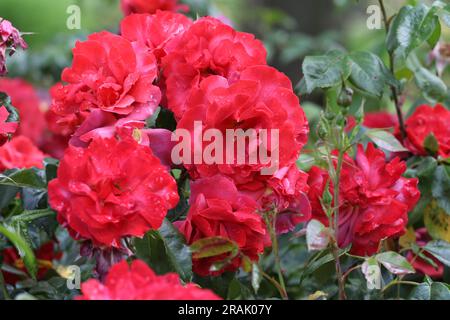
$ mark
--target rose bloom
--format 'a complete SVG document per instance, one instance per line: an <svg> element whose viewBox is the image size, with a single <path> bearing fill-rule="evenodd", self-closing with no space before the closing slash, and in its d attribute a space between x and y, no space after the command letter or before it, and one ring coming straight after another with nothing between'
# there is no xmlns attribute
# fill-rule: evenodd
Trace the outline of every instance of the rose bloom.
<svg viewBox="0 0 450 320"><path fill-rule="evenodd" d="M8 169L18 168L22 169L35 167L39 168L43 168L43 161L46 155L39 150L33 143L30 139L24 136L18 136L13 138L10 142L0 147L0 173Z"/></svg>
<svg viewBox="0 0 450 320"><path fill-rule="evenodd" d="M139 45L147 47L155 56L159 60L163 57L178 43L177 37L187 30L192 24L192 20L185 16L184 15L167 11L158 11L155 15L143 14L134 14L124 18L121 23L121 35L129 41L139 43Z"/></svg>
<svg viewBox="0 0 450 320"><path fill-rule="evenodd" d="M125 15L129 15L135 13L143 13L152 14L157 13L158 10L167 11L188 11L189 7L186 5L182 5L178 3L178 0L121 0L121 8L124 14Z"/></svg>
<svg viewBox="0 0 450 320"><path fill-rule="evenodd" d="M16 132L18 125L18 123L14 122L7 122L8 119L10 114L9 113L5 106L0 106L0 146L1 146L5 143L6 143L9 137Z"/></svg>
<svg viewBox="0 0 450 320"><path fill-rule="evenodd" d="M364 127L374 129L388 129L395 128L398 124L398 120L397 116L388 112L384 111L378 111L376 112L368 112L364 114L363 125ZM354 116L349 116L347 125L345 129L347 133L352 130L356 126L356 122Z"/></svg>
<svg viewBox="0 0 450 320"><path fill-rule="evenodd" d="M92 110L99 109L109 113L118 119L126 117L135 120L144 120L151 116L159 103L161 94L159 88L152 84L156 78L157 74L156 58L146 48L137 46L120 36L107 32L100 32L89 36L87 41L77 43L73 51L73 62L71 67L64 70L62 74L62 81L68 84L57 84L51 89L52 101L49 118L54 122L51 126L52 132L67 136L73 134L84 121Z"/></svg>
<svg viewBox="0 0 450 320"><path fill-rule="evenodd" d="M173 111L177 119L181 118L186 108L185 103L192 91L199 87L202 80L212 75L222 76L232 83L239 79L240 74L246 67L266 64L266 51L262 43L250 34L236 31L229 26L216 19L208 17L198 19L186 32L181 35L180 39L176 38L176 44L162 61L167 99L167 107Z"/></svg>
<svg viewBox="0 0 450 320"><path fill-rule="evenodd" d="M424 147L424 140L431 134L433 134L439 144L438 155L444 158L450 157L450 111L440 104L433 107L426 105L421 106L417 107L413 114L409 117L405 123L406 133L406 137L404 141L404 146L414 154L424 156L428 154ZM397 136L400 136L399 129L397 129Z"/></svg>
<svg viewBox="0 0 450 320"><path fill-rule="evenodd" d="M20 123L17 132L18 135L24 135L33 141L36 145L40 146L43 139L44 131L46 127L46 123L44 113L40 110L41 101L32 85L21 79L0 78L0 92L5 92L11 99L12 105L17 109L20 116Z"/></svg>
<svg viewBox="0 0 450 320"><path fill-rule="evenodd" d="M28 46L21 36L19 30L13 27L10 21L7 20L0 17L0 76L4 76L7 72L6 63L6 52L8 48L10 50L9 55L13 55L18 47L20 47L23 49L27 49Z"/></svg>
<svg viewBox="0 0 450 320"><path fill-rule="evenodd" d="M422 252L425 256L436 264L436 267L432 265L424 259L419 256L416 256L412 251L408 251L407 258L412 265L416 271L422 274L427 275L435 279L439 279L443 277L444 271L444 265L432 255L429 253L424 251ZM417 245L421 247L425 246L432 239L425 228L421 228L415 231Z"/></svg>
<svg viewBox="0 0 450 320"><path fill-rule="evenodd" d="M203 126L203 132L209 129L218 129L225 138L227 129L240 129L244 130L253 129L260 135L261 129L265 129L269 138L272 130L278 130L279 136L279 143L268 143L267 149L270 153L275 152L279 154L279 168L288 167L297 160L301 149L307 143L308 123L304 113L300 106L298 98L293 91L290 80L282 73L269 66L255 66L244 70L240 76L240 80L230 85L225 77L217 76L211 76L202 82L199 89L194 91L188 103L188 109L177 125L177 129L187 129L191 134L191 142L194 143L194 121L201 121ZM252 182L256 177L269 179L270 175L260 176L261 168L268 168L271 164L264 164L259 157L255 164L250 163L250 155L264 147L261 142L250 147L247 139L246 146L245 163L238 163L237 152L235 152L233 163L227 163L226 159L227 149L226 142L224 137L222 164L190 164L185 164L194 179L210 176L220 173L231 177L238 186ZM204 142L202 151L211 143ZM196 149L192 146L192 155Z"/></svg>
<svg viewBox="0 0 450 320"><path fill-rule="evenodd" d="M186 220L174 223L184 235L188 244L191 244L198 240L211 237L222 237L234 241L239 248L240 253L248 257L253 261L258 261L258 256L270 242L262 217L257 213L258 205L252 198L239 192L233 182L227 177L218 175L210 178L201 179L191 183L190 208ZM226 271L233 271L239 268L241 264L241 256L237 256L221 270L212 272L210 267L216 262L229 258L228 254L218 256L198 259L193 259L193 271L202 276L218 275Z"/></svg>
<svg viewBox="0 0 450 320"><path fill-rule="evenodd" d="M387 163L385 159L385 154L370 143L365 152L362 145L358 145L357 155L355 160L345 155L340 178L339 194L339 229L338 240L339 246L343 248L352 243L351 253L358 255L365 255L369 256L377 252L381 240L400 236L404 233L408 218L408 212L413 209L420 196L417 186L418 180L401 177L406 169L406 164L397 158ZM313 218L317 219L328 226L328 219L322 208L320 201L329 178L327 171L317 167L312 167L309 173L308 183L310 187L309 196L311 202ZM330 191L333 195L333 185L330 180Z"/></svg>
<svg viewBox="0 0 450 320"><path fill-rule="evenodd" d="M36 258L38 266L37 279L39 280L43 278L47 272L49 270L53 268L52 260L58 260L62 257L62 253L55 251L55 241L49 241L41 246L35 253ZM14 248L8 248L3 250L2 254L3 260L3 264L12 266L16 268L25 273L27 272L23 261L20 257L18 251ZM6 283L13 285L22 279L20 276L6 271L1 271L3 274Z"/></svg>
<svg viewBox="0 0 450 320"><path fill-rule="evenodd" d="M77 297L77 300L219 300L220 298L211 291L206 289L202 289L192 282L182 286L178 275L174 273L170 273L165 275L157 275L142 260L134 260L129 267L126 259L112 266L103 285L98 280L92 279L85 282L81 285L82 296Z"/></svg>
<svg viewBox="0 0 450 320"><path fill-rule="evenodd" d="M80 148L71 146L67 149L58 169L57 178L51 181L48 188L50 205L58 213L57 218L62 225L66 226L73 237L77 239L91 239L96 246L121 247L120 239L129 236L141 237L149 230L159 228L169 209L174 208L179 199L176 182L153 154L150 148L139 144L130 136L123 135L117 138L94 138L87 148Z"/></svg>
<svg viewBox="0 0 450 320"><path fill-rule="evenodd" d="M276 222L275 226L278 234L283 234L294 230L297 225L310 220L311 216L311 207L307 195L310 187L307 185L308 175L304 172L297 168L296 163L289 167L285 167L280 169L272 176L269 179L261 181L254 181L241 186L240 190L254 198L260 206L262 211L266 212L272 210L276 210Z"/></svg>

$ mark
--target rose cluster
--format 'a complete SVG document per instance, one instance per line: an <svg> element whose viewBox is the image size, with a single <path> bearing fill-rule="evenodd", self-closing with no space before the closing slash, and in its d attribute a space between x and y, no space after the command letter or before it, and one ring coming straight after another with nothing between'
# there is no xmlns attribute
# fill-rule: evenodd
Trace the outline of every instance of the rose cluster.
<svg viewBox="0 0 450 320"><path fill-rule="evenodd" d="M58 212L58 220L74 238L87 240L97 248L123 249L124 237L142 237L147 231L158 229L169 210L175 207L179 200L177 182L168 170L176 168L190 179L189 210L175 225L190 245L209 238L220 237L233 243L239 249L237 254L193 258L193 270L201 276L214 275L238 269L244 260L257 261L271 243L272 232L280 234L289 232L313 217L328 224L320 199L327 185L334 189L326 170L314 166L307 174L298 168L296 162L308 139L308 122L288 77L266 63L267 54L262 43L251 34L240 32L214 18L206 17L194 21L176 12L176 1L157 2L121 1L126 15L121 23L119 35L104 31L90 35L86 41L78 42L73 50L73 64L62 72L62 82L52 88L50 109L46 117L53 135L68 140L69 145L62 158L57 178L49 183L49 204ZM359 146L355 160L346 155L340 181L339 245L345 247L352 244L352 253L366 255L375 253L382 239L399 236L404 232L408 213L419 199L417 180L401 177L407 166L397 158L387 163L384 153L369 144L366 150ZM193 142L196 138L196 124L200 122L202 130L212 130L225 136L228 130L254 130L260 139L264 132L277 132L279 139L275 145L263 145L263 138L245 147L244 158L248 160L256 149L266 147L269 154L278 154L276 170L270 174L262 174L270 165L261 161L240 163L237 155L217 163L181 161L177 166L171 156L171 131L148 127L146 120L154 116L158 107L172 113L178 129L188 133ZM105 286L93 281L83 289L87 298L92 294L101 292L102 297L118 298L116 272L112 270ZM139 284L126 264L121 264L119 273L136 288L132 295L143 297L148 294L146 286ZM378 114L372 121L367 120L367 126L396 126L395 121L381 122ZM238 149L238 141L233 140L217 152L225 159L228 149ZM217 270L217 262L224 260L228 262ZM163 2L169 6L167 11L160 11Z"/></svg>
<svg viewBox="0 0 450 320"><path fill-rule="evenodd" d="M241 253L221 272L238 268L243 255L255 261L271 242L263 216L266 211L278 212L277 230L284 234L310 218L311 212L307 196L307 175L296 167L295 162L307 141L308 123L289 79L282 73L267 65L264 45L252 35L238 31L214 18L206 17L193 21L183 15L169 11L153 11L150 7L144 8L133 2L133 9L123 0L125 12L147 12L126 16L120 24L120 35L104 32L90 35L86 41L77 43L73 51L73 64L62 73L62 82L51 89L52 101L47 118L52 132L70 140L58 171L58 177L49 186L50 205L58 212L58 220L69 229L73 237L91 240L95 245L120 247L122 237L141 236L148 230L158 228L168 210L174 207L178 200L176 184L166 168L173 166L170 160L170 132L162 129L145 129L145 122L160 105L174 113L178 129L185 129L192 134L194 122L201 121L205 129L216 129L223 133L228 129L279 130L279 143L270 153L279 152L278 171L271 175L262 175L261 171L267 164L183 164L191 179L190 208L186 219L177 224L189 244L204 238L221 236L237 244ZM194 270L201 274L208 274L211 261L194 261Z"/></svg>

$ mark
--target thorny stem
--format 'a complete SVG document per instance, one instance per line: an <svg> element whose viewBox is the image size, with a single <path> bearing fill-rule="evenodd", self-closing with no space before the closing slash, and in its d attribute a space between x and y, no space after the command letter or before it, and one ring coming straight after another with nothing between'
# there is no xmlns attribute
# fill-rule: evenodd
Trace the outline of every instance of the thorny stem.
<svg viewBox="0 0 450 320"><path fill-rule="evenodd" d="M395 85L390 86L394 102L399 123L400 131L402 139L403 141L406 137L406 133L403 116L401 109L401 105L399 100L398 91ZM389 31L389 21L383 0L378 0L380 5L385 25L386 33ZM389 52L389 58L390 70L393 75L395 70L394 63L394 57L392 52Z"/></svg>

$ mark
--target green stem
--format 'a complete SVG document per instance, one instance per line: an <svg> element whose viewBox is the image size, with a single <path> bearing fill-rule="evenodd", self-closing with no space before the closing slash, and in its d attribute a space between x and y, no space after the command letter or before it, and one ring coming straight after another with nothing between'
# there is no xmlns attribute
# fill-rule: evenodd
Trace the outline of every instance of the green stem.
<svg viewBox="0 0 450 320"><path fill-rule="evenodd" d="M10 219L13 221L20 221L27 222L42 218L44 217L56 215L54 211L50 209L43 209L41 210L36 210L24 211L22 214L14 216Z"/></svg>
<svg viewBox="0 0 450 320"><path fill-rule="evenodd" d="M402 284L407 285L411 285L415 286L419 285L418 283L410 281L395 280L391 282L386 286L382 289L382 293L383 293L393 286L396 285L400 285Z"/></svg>
<svg viewBox="0 0 450 320"><path fill-rule="evenodd" d="M391 90L394 102L399 123L400 131L402 138L402 140L406 138L406 133L403 115L401 110L401 106L398 95L398 91L395 85L391 85ZM382 13L385 25L386 33L389 31L389 21L383 0L378 0ZM389 56L390 72L391 70L392 75L394 75L395 69L394 62L394 57L392 52L388 52Z"/></svg>
<svg viewBox="0 0 450 320"><path fill-rule="evenodd" d="M329 168L333 182L333 212L334 210L333 221L331 216L330 219L330 225L334 231L334 238L331 243L331 252L334 258L339 291L339 300L346 300L345 285L345 280L340 262L338 241L339 229L339 190L341 170L345 152L344 150L339 150L338 158L336 168L334 168L333 160L331 158ZM331 155L331 152L328 153Z"/></svg>
<svg viewBox="0 0 450 320"><path fill-rule="evenodd" d="M344 283L345 281L350 274L352 272L362 267L362 265L357 265L353 267L352 267L346 271L344 275L343 274Z"/></svg>
<svg viewBox="0 0 450 320"><path fill-rule="evenodd" d="M288 297L285 289L273 278L263 271L261 267L258 264L258 268L261 274L264 277L271 283L276 287L280 294L280 296L284 299L288 299Z"/></svg>
<svg viewBox="0 0 450 320"><path fill-rule="evenodd" d="M274 257L275 263L275 267L277 272L278 278L278 282L280 286L283 289L279 292L282 293L282 298L284 299L288 299L285 283L284 278L282 273L281 262L279 251L279 247L278 240L276 232L276 215L275 213L272 217L268 217L266 214L266 224L268 227L272 242L272 246Z"/></svg>
<svg viewBox="0 0 450 320"><path fill-rule="evenodd" d="M275 234L273 241L273 248L275 259L275 263L278 275L279 282L285 294L285 297L282 298L287 298L286 292L286 288L284 278L282 272L280 255L279 254L279 249L277 236Z"/></svg>

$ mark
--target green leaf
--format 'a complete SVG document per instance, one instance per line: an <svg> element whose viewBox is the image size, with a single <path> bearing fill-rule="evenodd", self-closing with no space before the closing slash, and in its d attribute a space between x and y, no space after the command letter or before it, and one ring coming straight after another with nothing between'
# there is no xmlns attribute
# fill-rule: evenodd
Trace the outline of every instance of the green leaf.
<svg viewBox="0 0 450 320"><path fill-rule="evenodd" d="M394 83L395 79L385 65L377 55L369 52L355 52L349 55L352 63L352 71L349 79L353 85L359 89L377 97L381 97L385 88L388 83Z"/></svg>
<svg viewBox="0 0 450 320"><path fill-rule="evenodd" d="M433 282L429 283L425 282L415 287L410 294L409 299L414 300L450 300L450 290L448 285L443 283L437 282Z"/></svg>
<svg viewBox="0 0 450 320"><path fill-rule="evenodd" d="M351 62L347 54L337 50L332 50L328 54L320 56L307 56L304 60L302 68L307 89L307 93L311 93L315 88L328 88L338 86L350 76L351 70Z"/></svg>
<svg viewBox="0 0 450 320"><path fill-rule="evenodd" d="M192 254L193 259L199 259L213 257L218 256L224 254L235 253L238 247L233 241L222 237L211 237L207 238L201 239L193 243L190 247L193 255Z"/></svg>
<svg viewBox="0 0 450 320"><path fill-rule="evenodd" d="M442 30L441 28L441 24L439 23L437 23L435 29L429 39L427 39L427 41L430 47L433 48L436 46L440 39Z"/></svg>
<svg viewBox="0 0 450 320"><path fill-rule="evenodd" d="M434 241L430 241L422 248L431 254L437 259L445 265L450 267L450 243L447 242L442 240L436 240Z"/></svg>
<svg viewBox="0 0 450 320"><path fill-rule="evenodd" d="M201 239L191 244L192 258L195 259L199 259L222 256L221 260L214 261L214 262L211 266L210 271L219 271L226 267L239 253L239 248L236 243L228 239L220 237L208 237L210 238Z"/></svg>
<svg viewBox="0 0 450 320"><path fill-rule="evenodd" d="M410 6L404 6L392 22L387 37L387 47L389 52L398 54L399 55L406 59L410 53L434 36L439 21L437 14L438 9L434 7L431 8L423 4L414 7Z"/></svg>
<svg viewBox="0 0 450 320"><path fill-rule="evenodd" d="M440 240L444 240L450 243L450 217L444 209L439 206L436 199L432 199L424 210L423 214L424 218L423 220L428 232L433 239Z"/></svg>
<svg viewBox="0 0 450 320"><path fill-rule="evenodd" d="M4 185L24 188L45 189L46 187L46 183L40 175L39 170L32 168L34 169L25 169L19 170L15 169L4 172L4 174L0 174L0 185Z"/></svg>
<svg viewBox="0 0 450 320"><path fill-rule="evenodd" d="M435 1L433 4L433 6L437 7L439 10L439 15L442 20L447 27L450 27L450 4L448 4L442 1Z"/></svg>
<svg viewBox="0 0 450 320"><path fill-rule="evenodd" d="M436 155L439 149L439 144L436 138L432 132L425 138L423 145L426 151L427 150L432 156Z"/></svg>
<svg viewBox="0 0 450 320"><path fill-rule="evenodd" d="M335 259L334 258L333 254L329 253L324 255L310 263L309 262L307 266L305 269L302 274L302 278L303 278L313 273L321 267L333 261ZM343 249L339 250L339 257L340 257L346 253L351 248L350 247ZM320 251L319 254L321 253Z"/></svg>
<svg viewBox="0 0 450 320"><path fill-rule="evenodd" d="M230 283L228 287L227 298L227 300L229 300L248 299L251 295L251 291L245 286L236 278L234 278Z"/></svg>
<svg viewBox="0 0 450 320"><path fill-rule="evenodd" d="M367 288L370 290L377 289L381 289L381 269L377 261L374 257L370 257L364 262L361 268L367 282Z"/></svg>
<svg viewBox="0 0 450 320"><path fill-rule="evenodd" d="M416 84L421 91L422 95L429 101L432 103L437 103L435 102L443 101L447 96L448 89L445 83L436 75L427 69L422 67L419 67L414 70Z"/></svg>
<svg viewBox="0 0 450 320"><path fill-rule="evenodd" d="M403 147L399 141L390 133L384 130L372 129L374 130L368 130L366 131L366 135L379 147L388 151L393 152L397 152L408 151L407 149Z"/></svg>
<svg viewBox="0 0 450 320"><path fill-rule="evenodd" d="M16 196L19 191L19 188L11 186L0 185L0 209L2 209L9 205L11 202Z"/></svg>
<svg viewBox="0 0 450 320"><path fill-rule="evenodd" d="M177 272L184 281L190 281L192 277L192 265L191 254L189 248L184 242L184 238L174 226L166 219L165 219L159 231L149 231L142 239L134 238L134 243L136 251L136 256L147 263L159 274L163 274L169 272Z"/></svg>
<svg viewBox="0 0 450 320"><path fill-rule="evenodd" d="M316 250L322 250L328 247L329 241L329 237L325 231L326 229L324 225L318 220L312 219L308 224L306 228L306 236L308 249L309 251Z"/></svg>
<svg viewBox="0 0 450 320"><path fill-rule="evenodd" d="M167 255L171 264L174 269L180 276L184 281L189 281L192 277L192 262L191 253L189 247L185 243L183 235L166 219L164 219L163 223L159 230L160 236L164 243Z"/></svg>
<svg viewBox="0 0 450 320"><path fill-rule="evenodd" d="M0 224L0 233L2 234L12 243L19 253L20 256L23 260L24 264L32 278L36 280L36 275L38 268L37 261L33 251L25 239L19 234L11 230L4 225Z"/></svg>
<svg viewBox="0 0 450 320"><path fill-rule="evenodd" d="M46 176L46 180L47 184L52 180L56 178L57 176L57 171L59 164L59 160L51 158L45 158L44 161L45 172Z"/></svg>
<svg viewBox="0 0 450 320"><path fill-rule="evenodd" d="M434 178L432 186L432 194L435 199L440 207L450 216L450 174L449 172L450 168L444 165L439 165L434 173Z"/></svg>
<svg viewBox="0 0 450 320"><path fill-rule="evenodd" d="M375 259L380 263L388 270L392 273L398 275L403 275L408 274L415 273L414 269L405 257L395 252L389 251L390 252L385 252L375 255Z"/></svg>

